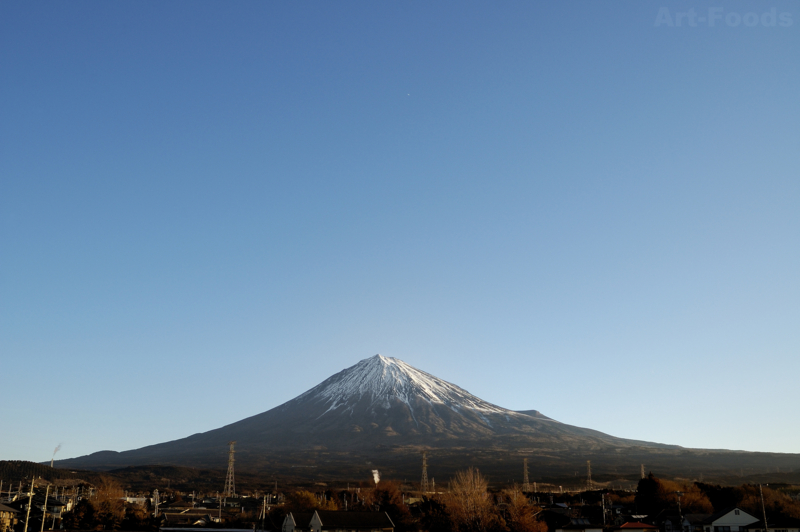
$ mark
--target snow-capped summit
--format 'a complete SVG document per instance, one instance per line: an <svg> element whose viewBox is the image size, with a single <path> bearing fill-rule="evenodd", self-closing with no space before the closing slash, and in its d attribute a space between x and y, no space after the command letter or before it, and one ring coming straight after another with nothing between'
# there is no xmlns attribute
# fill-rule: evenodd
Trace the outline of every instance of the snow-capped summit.
<svg viewBox="0 0 800 532"><path fill-rule="evenodd" d="M363 360L331 377L302 395L297 399L314 400L323 400L330 405L330 410L367 399L375 406L390 408L393 400L398 400L413 409L413 403L421 399L431 404L443 405L454 409L467 408L476 411L512 415L516 413L484 401L461 388L425 372L419 370L399 359L378 354Z"/></svg>

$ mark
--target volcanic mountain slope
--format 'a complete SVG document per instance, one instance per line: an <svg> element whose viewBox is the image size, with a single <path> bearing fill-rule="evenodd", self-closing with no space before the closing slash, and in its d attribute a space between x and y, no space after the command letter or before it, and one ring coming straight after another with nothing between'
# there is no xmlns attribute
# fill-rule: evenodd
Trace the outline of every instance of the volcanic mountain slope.
<svg viewBox="0 0 800 532"><path fill-rule="evenodd" d="M108 451L57 462L61 467L112 468L150 464L187 465L197 467L224 467L228 441L237 440L237 467L296 472L305 467L326 469L328 475L339 470L346 464L378 462L400 471L417 471L418 457L412 450L429 449L445 456L500 463L510 453L532 456L534 462L566 465L590 456L599 465L606 457L609 464L641 460L643 454L651 464L656 455L667 458L687 451L679 447L617 438L595 431L563 424L534 411L515 412L484 401L461 388L415 368L398 359L376 355L338 373L292 400L268 411L220 428L178 440L119 453ZM695 452L694 462L703 463Z"/></svg>

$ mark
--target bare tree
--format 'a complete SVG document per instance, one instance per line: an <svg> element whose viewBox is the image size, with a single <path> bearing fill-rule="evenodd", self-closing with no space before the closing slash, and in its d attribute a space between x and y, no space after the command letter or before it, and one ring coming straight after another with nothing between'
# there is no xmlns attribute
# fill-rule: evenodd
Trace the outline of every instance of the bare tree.
<svg viewBox="0 0 800 532"><path fill-rule="evenodd" d="M547 528L546 524L536 518L536 512L537 508L532 505L527 497L515 486L514 488L503 492L502 497L505 507L506 513L505 518L507 527L514 532L547 532Z"/></svg>
<svg viewBox="0 0 800 532"><path fill-rule="evenodd" d="M103 476L98 483L96 491L91 502L95 510L95 519L102 525L105 530L118 530L122 523L125 513L125 503L123 499L124 492L119 483L111 478Z"/></svg>
<svg viewBox="0 0 800 532"><path fill-rule="evenodd" d="M478 469L472 467L464 471L459 471L450 483L450 489L444 500L454 529L459 532L484 532L502 528L502 521L497 512L487 488L488 484L486 480L480 473Z"/></svg>

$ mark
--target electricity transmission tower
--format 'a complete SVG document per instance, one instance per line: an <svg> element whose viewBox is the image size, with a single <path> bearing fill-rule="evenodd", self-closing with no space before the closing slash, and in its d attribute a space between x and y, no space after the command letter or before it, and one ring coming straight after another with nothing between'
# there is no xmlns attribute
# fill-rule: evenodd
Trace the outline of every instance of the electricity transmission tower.
<svg viewBox="0 0 800 532"><path fill-rule="evenodd" d="M420 491L425 493L429 491L429 487L427 469L427 454L425 450L422 453L423 464L422 462L422 474L420 487Z"/></svg>
<svg viewBox="0 0 800 532"><path fill-rule="evenodd" d="M228 443L230 446L228 462L228 467L224 490L224 497L235 497L234 468L234 452L235 454L234 446L237 441L232 441Z"/></svg>
<svg viewBox="0 0 800 532"><path fill-rule="evenodd" d="M588 491L593 489L593 484L591 476L591 461L587 459L587 487Z"/></svg>
<svg viewBox="0 0 800 532"><path fill-rule="evenodd" d="M523 462L524 464L523 487L522 489L524 493L530 492L529 476L528 471L528 459L524 458Z"/></svg>

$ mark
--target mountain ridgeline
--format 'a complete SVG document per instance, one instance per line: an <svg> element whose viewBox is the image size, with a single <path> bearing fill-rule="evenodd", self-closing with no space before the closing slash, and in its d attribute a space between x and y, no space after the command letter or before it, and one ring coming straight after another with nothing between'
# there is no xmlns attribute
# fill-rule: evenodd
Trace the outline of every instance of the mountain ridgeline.
<svg viewBox="0 0 800 532"><path fill-rule="evenodd" d="M336 374L301 395L273 409L217 429L177 440L122 452L104 451L55 463L59 467L105 470L152 464L213 468L225 468L229 441L236 441L236 469L284 477L344 479L361 478L370 468L379 467L385 475L416 479L420 469L419 451L427 450L432 469L444 477L473 464L489 475L520 477L522 457L527 458L533 473L555 476L570 474L591 459L596 474L634 476L643 462L651 469L678 474L730 475L734 472L754 474L767 470L800 468L800 455L690 449L677 446L617 438L600 432L561 423L533 410L515 412L487 402L454 385L411 366L398 359L376 355Z"/></svg>

